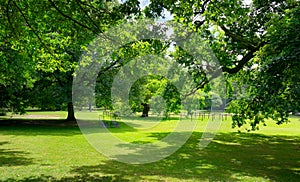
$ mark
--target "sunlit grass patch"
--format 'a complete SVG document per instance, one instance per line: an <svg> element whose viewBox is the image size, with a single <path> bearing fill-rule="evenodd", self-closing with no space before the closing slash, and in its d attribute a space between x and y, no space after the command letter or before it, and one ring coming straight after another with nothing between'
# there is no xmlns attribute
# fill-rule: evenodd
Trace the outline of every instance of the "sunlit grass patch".
<svg viewBox="0 0 300 182"><path fill-rule="evenodd" d="M114 161L99 153L91 146L81 133L78 127L32 126L0 126L0 181L95 181L185 181L297 181L300 176L300 122L298 117L292 118L290 123L277 126L273 121L268 121L267 126L258 131L248 133L244 132L239 133L236 129L231 128L231 119L223 120L217 134L205 149L199 150L199 143L207 124L208 120L198 120L194 133L184 145L172 155L160 161L141 165L132 165ZM168 120L154 121L149 118L145 120L138 119L130 121L124 117L120 121L120 128L108 128L115 136L127 142L138 144L144 144L158 141L165 137L172 132L179 120L175 118ZM138 128L141 122L158 122L151 128ZM83 117L89 117L91 113L84 113ZM94 115L91 119L97 120L98 115ZM45 113L35 113L41 116Z"/></svg>

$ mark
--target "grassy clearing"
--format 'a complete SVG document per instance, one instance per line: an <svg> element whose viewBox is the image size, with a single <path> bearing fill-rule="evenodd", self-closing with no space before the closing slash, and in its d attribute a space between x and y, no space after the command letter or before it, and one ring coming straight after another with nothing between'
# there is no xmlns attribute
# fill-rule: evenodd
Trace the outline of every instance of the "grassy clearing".
<svg viewBox="0 0 300 182"><path fill-rule="evenodd" d="M148 164L138 165L131 165L113 161L98 153L85 139L77 127L29 126L0 126L0 181L100 181L205 181L297 181L300 177L300 123L299 118L292 118L291 123L278 126L270 121L267 127L261 127L260 131L248 133L238 133L235 129L231 129L231 119L223 121L219 131L212 142L203 150L198 149L199 141L206 125L206 121L199 121L194 133L184 146L170 156L160 161ZM151 142L159 140L171 132L177 121L173 120L157 122L151 130L143 128L133 129L122 122L119 128L110 128L111 132L116 136L126 141L133 142ZM27 113L31 115L60 115L57 113ZM137 127L141 126L141 120L130 120ZM154 123L149 119L148 124Z"/></svg>

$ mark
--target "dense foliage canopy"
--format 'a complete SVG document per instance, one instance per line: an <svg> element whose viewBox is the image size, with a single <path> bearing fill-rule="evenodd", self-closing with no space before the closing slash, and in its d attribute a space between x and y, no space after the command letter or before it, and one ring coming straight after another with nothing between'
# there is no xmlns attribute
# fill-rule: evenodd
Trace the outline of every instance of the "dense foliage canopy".
<svg viewBox="0 0 300 182"><path fill-rule="evenodd" d="M235 0L191 0L187 1L171 0L150 0L146 6L142 8L138 0L128 0L124 2L113 0L74 0L68 1L44 0L40 1L26 0L0 0L0 16L1 20L0 31L0 92L0 108L10 108L17 112L24 112L26 107L31 106L46 109L61 109L69 104L69 111L71 111L71 89L74 71L82 53L88 44L92 40L99 34L123 21L146 18L156 19L165 16L166 12L170 13L172 20L183 24L207 40L219 61L226 78L227 94L226 98L231 101L228 105L228 111L233 112L233 126L240 126L249 123L252 129L257 129L258 124L269 118L274 119L279 124L286 121L290 112L298 112L299 108L300 82L299 68L300 46L299 32L300 28L300 9L298 0L281 1L277 0L251 1ZM123 46L118 53L112 55L113 61L99 73L98 92L96 99L99 106L105 106L110 105L110 94L100 89L106 83L108 87L115 72L132 58L141 54L137 45L142 45L148 42L148 48L143 53L161 53L166 50L168 42L163 43L151 40L143 40L143 42ZM190 69L199 90L209 91L208 85L209 81L205 76L202 69L195 66L195 60L183 50L177 48L173 58ZM70 119L74 119L71 114Z"/></svg>

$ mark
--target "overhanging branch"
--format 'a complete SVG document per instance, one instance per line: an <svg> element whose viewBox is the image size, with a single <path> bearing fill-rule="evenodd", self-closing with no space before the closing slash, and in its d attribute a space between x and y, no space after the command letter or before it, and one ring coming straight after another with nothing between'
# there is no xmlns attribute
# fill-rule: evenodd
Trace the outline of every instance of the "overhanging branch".
<svg viewBox="0 0 300 182"><path fill-rule="evenodd" d="M256 50L251 50L253 51L248 52L238 63L235 67L231 68L226 67L222 67L223 72L226 72L230 74L234 74L238 72L242 69L243 69L243 68L254 56L254 52L255 54Z"/></svg>
<svg viewBox="0 0 300 182"><path fill-rule="evenodd" d="M15 6L18 10L25 21L28 27L32 30L34 34L38 39L42 45L42 46L46 48L52 56L56 57L52 52L50 48L46 45L36 30L32 26L27 18L21 9L14 0L13 2Z"/></svg>
<svg viewBox="0 0 300 182"><path fill-rule="evenodd" d="M84 13L91 22L95 27L99 33L103 33L102 32L100 28L93 20L89 15L87 12L88 11L85 11L81 4L81 1L79 0L75 0L79 7Z"/></svg>
<svg viewBox="0 0 300 182"><path fill-rule="evenodd" d="M223 25L220 26L223 31L224 31L226 36L230 37L237 42L241 43L245 48L249 50L253 50L257 49L257 46L256 46L251 42L245 39L241 36L237 34L233 33L229 30Z"/></svg>
<svg viewBox="0 0 300 182"><path fill-rule="evenodd" d="M201 14L203 14L205 12L206 8L207 5L209 5L207 4L211 2L211 0L205 0L202 5L201 8L201 10L199 11L194 12L194 15Z"/></svg>
<svg viewBox="0 0 300 182"><path fill-rule="evenodd" d="M60 14L64 17L72 21L76 24L86 29L87 29L92 32L96 34L98 33L91 28L72 18L73 17L69 16L60 10L55 4L52 0L47 0L50 2L51 6L55 8L58 12Z"/></svg>

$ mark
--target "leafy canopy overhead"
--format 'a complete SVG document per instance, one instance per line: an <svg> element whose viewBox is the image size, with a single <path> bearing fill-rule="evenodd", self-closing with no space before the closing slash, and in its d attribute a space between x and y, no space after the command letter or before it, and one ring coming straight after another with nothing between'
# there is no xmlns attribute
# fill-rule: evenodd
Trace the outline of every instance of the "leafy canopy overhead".
<svg viewBox="0 0 300 182"><path fill-rule="evenodd" d="M114 0L110 1L94 0L73 0L69 1L47 0L38 1L30 0L26 0L15 1L9 0L0 2L0 16L2 20L0 27L0 36L1 44L0 48L1 68L0 88L1 92L1 108L9 108L16 112L25 112L25 108L29 106L45 108L45 105L40 101L44 94L53 97L59 96L63 102L71 102L71 91L73 74L83 50L86 45L100 33L117 24L122 20L139 14L139 1L131 1L121 4ZM51 87L52 92L46 91L47 87ZM31 93L35 93L34 97Z"/></svg>
<svg viewBox="0 0 300 182"><path fill-rule="evenodd" d="M253 130L257 129L259 124L269 118L275 119L279 125L286 121L290 112L295 112L299 111L299 50L300 52L299 27L300 20L299 13L299 1L295 0L286 1L270 0L263 1L255 0L251 1L209 0L196 1L196 0L185 1L171 0L151 0L149 6L145 8L146 15L154 17L162 16L166 9L173 15L175 21L183 23L192 28L202 36L208 39L211 47L219 60L227 80L229 98L236 99L230 103L229 111L234 113L233 122L233 126L242 126L248 122ZM233 97L232 93L236 94L243 90L242 97Z"/></svg>
<svg viewBox="0 0 300 182"><path fill-rule="evenodd" d="M159 18L167 11L172 14L173 20L182 23L189 27L196 33L205 38L218 59L225 75L228 94L227 99L233 99L228 109L235 114L233 118L233 126L240 126L249 123L252 129L257 129L258 124L269 118L276 120L278 124L286 122L289 112L295 112L299 110L299 44L300 9L298 0L283 1L279 0L254 0L249 3L242 0L191 0L187 1L171 0L150 0L148 5L141 9L139 0L128 0L122 3L115 0L73 0L69 1L47 0L37 1L29 0L11 1L0 1L0 16L2 20L0 27L0 70L1 107L23 112L25 107L36 102L32 102L31 93L32 90L44 90L45 75L51 74L51 78L47 80L54 87L58 87L65 91L57 95L64 95L70 101L73 74L81 54L91 40L101 33L125 20L141 19L145 17ZM196 61L182 49L176 48L173 58L189 68L197 85L196 89L207 89L208 80L203 69L195 65ZM125 46L117 53L111 56L113 61L98 74L109 77L115 74L113 70L125 64L122 56ZM159 43L148 40L150 46L166 49L165 43ZM238 92L243 90L243 97L237 97ZM134 48L132 52L132 58L136 54ZM158 48L153 50L160 52Z"/></svg>

